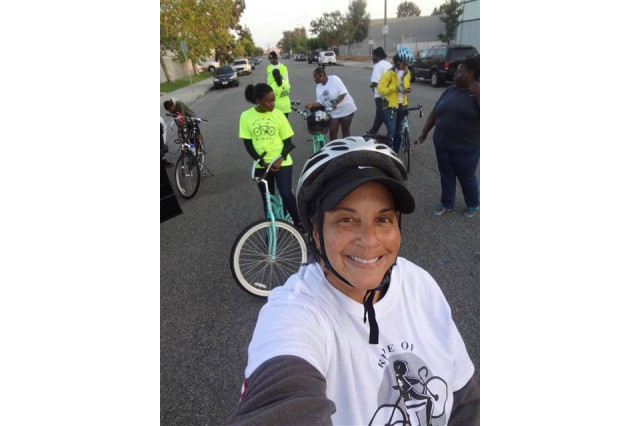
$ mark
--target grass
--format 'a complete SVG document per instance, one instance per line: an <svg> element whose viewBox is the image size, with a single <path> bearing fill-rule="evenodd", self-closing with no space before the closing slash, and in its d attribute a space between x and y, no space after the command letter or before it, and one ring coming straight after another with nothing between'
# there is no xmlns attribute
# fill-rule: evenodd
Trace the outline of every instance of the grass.
<svg viewBox="0 0 640 426"><path fill-rule="evenodd" d="M176 81L172 83L166 82L160 84L160 93L168 93L176 90L181 88L189 86L190 82L188 77L184 77L186 78L176 79ZM191 82L195 84L196 83L206 79L211 79L212 75L206 71L200 74L191 76Z"/></svg>

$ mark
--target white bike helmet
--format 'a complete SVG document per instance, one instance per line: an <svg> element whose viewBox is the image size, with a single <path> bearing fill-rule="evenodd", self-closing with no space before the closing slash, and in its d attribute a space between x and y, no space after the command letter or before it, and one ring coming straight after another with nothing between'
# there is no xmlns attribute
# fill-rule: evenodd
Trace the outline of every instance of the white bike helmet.
<svg viewBox="0 0 640 426"><path fill-rule="evenodd" d="M407 173L403 163L390 147L373 139L367 140L361 137L348 137L329 142L319 151L310 157L303 167L296 189L296 198L299 214L303 224L308 232L312 233L311 214L317 211L316 203L321 203L322 210L331 210L345 197L358 186L371 181L376 181L388 187L395 199L397 209L402 213L412 213L415 207L415 203L411 194L405 186Z"/></svg>

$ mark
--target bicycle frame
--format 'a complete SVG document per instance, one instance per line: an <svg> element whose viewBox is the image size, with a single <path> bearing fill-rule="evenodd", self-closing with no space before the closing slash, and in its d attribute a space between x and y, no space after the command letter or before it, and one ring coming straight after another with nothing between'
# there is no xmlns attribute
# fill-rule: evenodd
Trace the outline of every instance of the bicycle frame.
<svg viewBox="0 0 640 426"><path fill-rule="evenodd" d="M251 175L252 180L256 181L260 185L264 185L265 191L264 195L267 208L267 218L271 223L268 233L269 237L269 256L275 257L277 247L276 224L276 219L289 220L289 214L285 215L282 203L275 194L270 193L268 182L264 177L267 176L270 171L271 167L275 161L273 161L265 171L262 176L256 176L256 171L259 160L253 162L253 165Z"/></svg>

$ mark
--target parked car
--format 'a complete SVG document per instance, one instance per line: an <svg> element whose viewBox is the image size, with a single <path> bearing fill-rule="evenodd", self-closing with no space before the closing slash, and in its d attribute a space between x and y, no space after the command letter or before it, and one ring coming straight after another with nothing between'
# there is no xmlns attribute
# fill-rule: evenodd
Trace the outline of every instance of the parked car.
<svg viewBox="0 0 640 426"><path fill-rule="evenodd" d="M250 64L248 59L244 58L242 59L238 59L234 61L233 68L237 71L238 75L251 74L252 70L251 64Z"/></svg>
<svg viewBox="0 0 640 426"><path fill-rule="evenodd" d="M319 51L311 51L313 52L309 52L307 56L307 62L310 64L315 62L316 64L318 61L318 59Z"/></svg>
<svg viewBox="0 0 640 426"><path fill-rule="evenodd" d="M219 62L210 57L202 57L196 64L199 69L200 72L204 72L206 70L212 73L214 73L215 69L219 68L220 65Z"/></svg>
<svg viewBox="0 0 640 426"><path fill-rule="evenodd" d="M239 87L239 80L238 75L235 69L231 66L224 66L216 69L216 70L213 76L213 80L214 88L217 89L224 87L232 86Z"/></svg>
<svg viewBox="0 0 640 426"><path fill-rule="evenodd" d="M457 67L461 61L467 58L478 54L477 49L470 45L444 45L433 47L420 51L416 58L409 68L413 82L416 78L429 79L431 84L434 88L446 81L452 81Z"/></svg>
<svg viewBox="0 0 640 426"><path fill-rule="evenodd" d="M303 53L299 53L295 55L294 60L297 61L306 61L307 59L306 55Z"/></svg>
<svg viewBox="0 0 640 426"><path fill-rule="evenodd" d="M331 51L321 51L318 55L318 60L317 58L318 65L327 65L334 64L334 65L337 63L336 58L335 52Z"/></svg>
<svg viewBox="0 0 640 426"><path fill-rule="evenodd" d="M253 60L256 65L261 64L262 59L260 58L262 57L257 57L253 58Z"/></svg>

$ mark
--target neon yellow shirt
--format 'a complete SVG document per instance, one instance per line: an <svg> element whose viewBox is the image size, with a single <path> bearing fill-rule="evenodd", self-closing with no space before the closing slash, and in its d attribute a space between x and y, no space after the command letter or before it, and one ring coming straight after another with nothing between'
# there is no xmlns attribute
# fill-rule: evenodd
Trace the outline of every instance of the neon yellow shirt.
<svg viewBox="0 0 640 426"><path fill-rule="evenodd" d="M239 137L242 139L252 139L254 150L260 155L265 152L268 152L264 158L265 163L270 163L281 154L284 145L282 141L295 135L288 120L280 110L276 109L270 112L259 112L253 107L242 113L239 122ZM287 166L293 163L291 154L282 162L282 166Z"/></svg>
<svg viewBox="0 0 640 426"><path fill-rule="evenodd" d="M280 63L279 63L275 66L275 68L279 69L282 78L288 82L288 72L287 68L284 64ZM270 63L267 66L267 84L271 85L275 80L272 74L273 68L274 70L274 65Z"/></svg>
<svg viewBox="0 0 640 426"><path fill-rule="evenodd" d="M290 85L287 81L283 79L282 82L282 86L278 86L275 81L270 84L274 92L275 96L275 108L285 113L291 113L291 103L289 95L290 91Z"/></svg>

